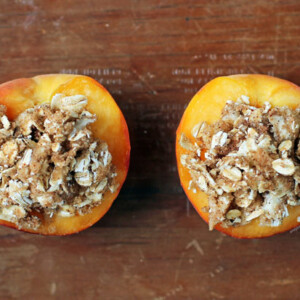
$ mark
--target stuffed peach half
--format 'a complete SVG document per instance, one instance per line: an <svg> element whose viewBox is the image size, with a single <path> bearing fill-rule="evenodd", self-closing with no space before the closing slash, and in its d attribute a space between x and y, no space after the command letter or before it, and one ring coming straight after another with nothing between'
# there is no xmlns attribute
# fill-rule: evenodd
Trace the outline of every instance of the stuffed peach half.
<svg viewBox="0 0 300 300"><path fill-rule="evenodd" d="M176 151L178 170L182 186L189 199L202 218L209 223L210 231L214 228L234 237L243 238L256 238L265 237L292 229L300 225L300 148L299 141L300 119L300 88L287 81L264 75L235 75L226 77L219 77L206 84L193 98L185 111L177 130L176 143Z"/></svg>
<svg viewBox="0 0 300 300"><path fill-rule="evenodd" d="M0 171L1 175L0 192L0 224L29 232L50 235L64 235L78 232L94 224L106 213L117 196L126 177L129 165L130 147L128 128L122 112L106 89L93 79L85 76L54 74L14 80L0 85Z"/></svg>

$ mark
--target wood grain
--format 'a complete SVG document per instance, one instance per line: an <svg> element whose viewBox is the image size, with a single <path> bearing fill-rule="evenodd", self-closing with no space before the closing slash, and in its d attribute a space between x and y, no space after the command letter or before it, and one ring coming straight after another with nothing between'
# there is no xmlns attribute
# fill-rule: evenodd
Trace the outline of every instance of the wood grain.
<svg viewBox="0 0 300 300"><path fill-rule="evenodd" d="M238 73L263 73L277 76L300 84L300 4L298 0L252 0L205 1L179 0L91 0L87 1L75 0L0 0L0 82L45 73L72 73L92 76L107 87L122 109L128 122L132 145L132 155L129 176L120 196L107 215L94 227L77 235L63 238L48 238L21 233L7 228L0 228L0 299L7 299L100 299L295 299L300 298L298 290L300 281L299 232L289 233L263 240L236 240L215 232L210 232L187 201L180 187L176 169L174 149L175 131L185 107L195 92L205 83L216 76Z"/></svg>

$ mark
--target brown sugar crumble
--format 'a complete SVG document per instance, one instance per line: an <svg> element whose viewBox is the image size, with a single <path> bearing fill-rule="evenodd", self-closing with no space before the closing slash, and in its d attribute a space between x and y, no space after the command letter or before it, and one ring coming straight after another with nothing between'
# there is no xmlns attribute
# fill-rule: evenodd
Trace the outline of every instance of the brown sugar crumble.
<svg viewBox="0 0 300 300"><path fill-rule="evenodd" d="M279 226L285 217L289 216L288 207L300 205L300 145L299 141L300 109L293 110L287 107L273 107L267 102L260 108L250 106L249 97L243 95L235 102L228 100L222 111L221 118L218 122L210 125L205 122L196 125L192 131L193 141L182 135L179 142L187 152L181 155L181 164L189 170L191 179L189 188L196 193L198 189L208 194L208 206L203 209L209 213L209 227L211 231L217 224L221 223L223 227L244 225L258 218L260 226ZM204 156L204 161L200 158Z"/></svg>
<svg viewBox="0 0 300 300"><path fill-rule="evenodd" d="M6 106L0 105L0 219L16 223L19 228L23 227L37 229L40 225L43 218L51 218L55 215L66 217L88 213L95 206L100 204L104 194L108 192L113 193L118 187L115 182L116 172L112 161L112 157L105 142L93 137L92 132L86 127L96 121L96 116L85 110L88 101L84 95L78 95L65 97L61 94L56 94L52 99L51 104L44 104L28 109L20 114L15 121L10 122L5 114Z"/></svg>

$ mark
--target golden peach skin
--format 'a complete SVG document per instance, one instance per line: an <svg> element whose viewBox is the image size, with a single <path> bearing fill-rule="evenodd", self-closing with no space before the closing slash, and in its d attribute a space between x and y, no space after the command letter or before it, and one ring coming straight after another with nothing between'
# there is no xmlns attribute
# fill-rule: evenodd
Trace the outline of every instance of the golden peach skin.
<svg viewBox="0 0 300 300"><path fill-rule="evenodd" d="M183 167L180 161L181 155L187 151L179 145L179 138L183 132L189 139L194 140L191 131L194 126L200 122L205 121L210 124L216 122L220 118L222 109L228 99L234 100L243 95L248 95L250 98L250 104L257 107L261 107L267 100L273 106L287 106L293 109L297 108L300 104L300 88L296 85L288 81L266 75L252 74L250 75L236 75L216 78L205 85L192 99L184 113L176 133L176 151L177 163L181 184L187 196L201 217L208 223L208 213L203 212L202 208L208 205L207 197L205 193L198 191L194 193L188 188L191 177L187 168ZM257 219L244 226L223 228L219 223L215 228L220 231L231 236L239 238L258 238L267 237L272 235L290 230L300 225L297 219L300 215L300 206L289 206L289 216L284 219L282 225L275 227L259 226L259 222Z"/></svg>
<svg viewBox="0 0 300 300"><path fill-rule="evenodd" d="M44 218L41 225L38 230L22 229L24 231L47 235L67 235L81 231L91 226L99 220L109 209L115 199L118 195L127 175L129 166L130 152L130 144L128 128L123 115L117 104L107 90L100 84L90 77L78 75L56 74L50 74L48 75L42 75L31 78L26 78L18 79L4 83L0 85L0 104L7 106L7 115L10 120L14 120L19 114L28 108L45 103L50 102L53 96L58 93L68 96L79 94L87 96L88 102L86 109L97 116L97 120L90 127L94 136L106 142L112 155L113 163L116 167L117 176L116 181L119 185L118 189L113 193L107 192L99 206L94 207L90 213L84 215L68 217L54 216L50 219ZM0 220L0 225L8 226L13 228L17 228L15 224L7 221Z"/></svg>

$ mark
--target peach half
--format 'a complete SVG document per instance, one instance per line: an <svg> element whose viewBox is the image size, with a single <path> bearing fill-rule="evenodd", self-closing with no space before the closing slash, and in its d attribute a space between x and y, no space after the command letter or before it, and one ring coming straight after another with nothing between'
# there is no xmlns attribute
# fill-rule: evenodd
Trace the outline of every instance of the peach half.
<svg viewBox="0 0 300 300"><path fill-rule="evenodd" d="M202 209L208 205L207 195L199 190L195 193L188 188L191 177L188 169L182 166L180 159L181 155L187 151L179 145L179 140L182 134L183 134L193 142L194 138L191 133L193 127L203 121L212 124L220 119L221 112L228 99L237 99L242 95L248 95L250 98L250 106L261 107L267 101L273 106L287 106L294 109L300 105L300 88L291 82L266 75L252 74L250 75L237 75L215 78L200 89L190 102L184 113L176 133L176 149L177 165L181 184L187 196L201 217L208 223L209 215ZM287 231L299 226L300 206L289 206L289 216L284 218L283 223L276 227L260 226L258 218L245 225L241 226L224 228L219 223L215 228L220 231L231 236L239 238L258 238L267 237L279 233Z"/></svg>
<svg viewBox="0 0 300 300"><path fill-rule="evenodd" d="M78 215L67 217L55 215L51 218L42 217L42 224L37 230L23 229L22 230L33 233L48 235L67 235L81 231L91 226L95 223L107 212L118 195L123 184L126 178L129 166L130 152L130 144L128 128L124 117L120 109L108 91L100 84L90 77L78 75L56 74L50 74L48 75L42 75L31 78L23 78L10 81L0 85L0 104L7 106L7 115L10 120L14 120L20 113L27 109L39 104L50 102L53 96L58 93L68 96L77 95L84 95L88 98L87 110L96 115L97 121L90 125L93 136L107 142L109 150L112 155L112 161L116 168L117 177L115 182L120 185L114 193L106 192L101 204L93 208L91 212L83 215ZM2 220L0 220L0 224L14 228L17 228L16 224Z"/></svg>

